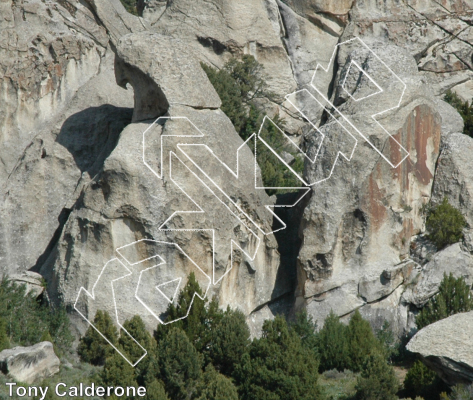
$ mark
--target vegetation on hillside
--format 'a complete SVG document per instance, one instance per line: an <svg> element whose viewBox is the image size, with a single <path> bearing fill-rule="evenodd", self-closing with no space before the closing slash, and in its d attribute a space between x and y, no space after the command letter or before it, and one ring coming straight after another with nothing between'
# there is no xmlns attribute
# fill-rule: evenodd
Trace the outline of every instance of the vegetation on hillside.
<svg viewBox="0 0 473 400"><path fill-rule="evenodd" d="M26 294L26 285L17 285L11 282L4 276L0 282L0 349L15 345L20 345L24 346L36 344L47 337L51 339L56 349L60 352L65 352L69 351L73 338L69 329L69 319L65 309L52 307L37 299L31 294Z"/></svg>
<svg viewBox="0 0 473 400"><path fill-rule="evenodd" d="M464 121L464 128L463 133L473 138L473 98L470 102L466 101L463 101L455 92L448 90L445 95L444 100L453 106L459 113L462 117Z"/></svg>
<svg viewBox="0 0 473 400"><path fill-rule="evenodd" d="M354 313L347 325L342 323L334 313L329 314L319 332L315 322L305 313L300 313L291 323L281 316L264 323L261 338L251 339L244 315L235 309L219 310L216 300L202 300L196 297L188 317L173 324L159 325L153 335L149 333L140 317L136 316L125 322L123 327L148 350L148 355L133 369L93 328L89 328L80 341L78 352L82 362L73 368L63 368L60 374L45 381L41 385L52 387L58 382L65 381L71 384L80 382L106 386L145 386L147 390L146 400L300 400L359 400L398 399L400 383L394 372L391 360L395 354L396 342L388 324L375 333L358 311ZM408 371L404 384L403 395L418 399L441 400L461 400L470 398L471 387L457 386L448 395L444 392L449 390L430 369L417 360ZM472 308L468 287L462 279L456 279L451 276L444 276L439 292L419 314L419 321L433 322L441 316ZM95 324L105 336L132 361L142 356L142 351L124 331L115 329L111 316L99 310L94 319ZM47 307L24 295L24 289L4 281L0 294L9 296L2 298L0 309L4 310L8 298L9 304L24 303L33 319L38 311L44 313ZM173 320L183 315L195 292L202 292L192 273L176 302L167 308L168 318ZM11 336L6 323L0 324L0 344L16 340L24 334ZM46 400L58 400L51 389ZM49 325L47 332L54 336L57 332ZM7 321L3 310L1 321Z"/></svg>
<svg viewBox="0 0 473 400"><path fill-rule="evenodd" d="M265 114L258 110L255 99L263 97L272 97L268 91L263 66L257 62L252 55L244 55L241 60L232 59L222 69L218 70L205 64L202 67L216 90L222 102L221 108L232 122L236 130L243 140L247 140L253 133L258 133L262 125L260 135L279 155L284 151L292 155L295 159L291 166L299 175L303 170L304 163L302 157L294 152L292 147L288 143L283 134L284 122L279 116L274 116L272 124L268 119L264 120ZM301 183L287 167L264 145L257 143L256 157L261 170L263 182L266 187L300 187ZM268 194L272 195L281 192L276 189L267 189ZM254 152L254 145L250 145Z"/></svg>
<svg viewBox="0 0 473 400"><path fill-rule="evenodd" d="M449 203L447 198L445 197L441 203L433 207L427 209L426 227L428 234L428 238L436 245L439 250L449 245L455 243L461 240L463 236L463 230L466 225L466 220L459 210L458 210Z"/></svg>

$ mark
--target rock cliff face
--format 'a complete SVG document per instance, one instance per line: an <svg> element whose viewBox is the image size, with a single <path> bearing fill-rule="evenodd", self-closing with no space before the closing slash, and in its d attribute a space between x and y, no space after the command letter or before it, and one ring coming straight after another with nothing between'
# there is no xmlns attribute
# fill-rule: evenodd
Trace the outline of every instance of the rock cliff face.
<svg viewBox="0 0 473 400"><path fill-rule="evenodd" d="M155 294L136 295L143 271L152 271L147 283L157 285L172 277L169 269L152 270L156 262L152 241L177 243L200 269L203 278L212 280L208 294L218 296L220 304L242 309L256 335L263 319L280 312L291 314L303 308L321 324L330 309L343 318L357 309L377 327L387 318L400 336L412 330L414 313L436 292L444 270L473 281L473 211L470 165L473 139L461 134L462 120L455 110L440 99L449 88L468 99L472 97L473 4L467 0L386 2L364 1L280 0L183 0L138 2L140 18L127 13L119 0L5 1L0 2L0 199L0 266L8 275L37 271L47 280L50 299L73 307L81 287L91 290L100 280L103 266L115 257L132 273L117 284L125 306L119 320L139 313L151 329L156 323L147 306L152 302L161 312L167 304L166 295L156 300ZM254 157L220 108L221 101L199 65L200 61L221 68L228 59L251 53L265 68L272 97L258 102L270 116L277 114L286 119L286 132L310 157L320 153L325 161L305 164L304 181L318 182L297 206L277 213L289 226L273 235L283 225L266 206L281 205L281 201L254 187ZM467 217L465 240L438 252L424 241L423 204L440 202L444 196ZM286 95L304 89L314 95L312 84L348 118L353 136L339 136L339 124L320 108L303 118ZM114 293L86 298L80 306L90 319L99 307L114 312ZM195 265L169 249L166 262L184 279ZM70 314L81 333L87 326L74 310ZM352 157L339 157L332 172L334 158L356 144ZM137 241L126 257L116 249ZM318 64L328 69L312 80ZM383 82L383 92L379 93L373 82ZM371 117L380 112L378 120L386 132ZM364 42L349 42L356 36ZM257 167L256 180L262 179Z"/></svg>

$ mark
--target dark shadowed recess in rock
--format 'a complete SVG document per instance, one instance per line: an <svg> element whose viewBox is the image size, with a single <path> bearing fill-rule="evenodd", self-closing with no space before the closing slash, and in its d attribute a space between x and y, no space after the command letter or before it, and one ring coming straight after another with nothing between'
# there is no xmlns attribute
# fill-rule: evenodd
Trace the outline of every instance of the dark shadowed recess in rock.
<svg viewBox="0 0 473 400"><path fill-rule="evenodd" d="M270 309L275 308L277 314L287 314L292 311L294 299L294 294L297 283L297 259L302 242L299 232L303 211L310 197L306 195L300 203L293 207L285 207L275 208L276 215L287 225L286 229L281 230L275 233L276 238L280 255L280 265L277 273L275 285L271 297L272 301L269 305ZM278 195L276 205L281 204L291 204L296 202L301 193L289 193Z"/></svg>
<svg viewBox="0 0 473 400"><path fill-rule="evenodd" d="M131 108L121 108L106 104L99 107L92 107L79 112L68 118L64 123L56 140L70 152L73 157L78 168L83 172L88 172L91 177L97 174L101 169L104 162L111 153L117 144L120 133L131 122L133 111Z"/></svg>

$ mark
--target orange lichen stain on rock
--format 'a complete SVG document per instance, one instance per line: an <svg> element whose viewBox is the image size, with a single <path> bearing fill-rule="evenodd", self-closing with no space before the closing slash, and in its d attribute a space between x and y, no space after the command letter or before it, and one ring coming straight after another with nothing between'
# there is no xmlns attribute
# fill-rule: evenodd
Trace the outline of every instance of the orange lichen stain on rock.
<svg viewBox="0 0 473 400"><path fill-rule="evenodd" d="M401 183L401 190L409 190L409 174L413 173L420 184L426 186L432 182L434 165L439 153L441 123L439 116L434 114L429 106L425 105L419 105L410 113L404 125L394 137L410 154L406 160L393 170L393 176ZM399 153L394 147L393 147L391 147L391 156L394 161ZM429 159L432 164L429 169ZM431 152L430 158L428 152Z"/></svg>
<svg viewBox="0 0 473 400"><path fill-rule="evenodd" d="M381 227L387 213L386 207L383 203L384 195L384 191L380 189L376 181L376 177L381 175L381 165L382 164L378 163L375 170L370 174L369 179L369 184L366 202L369 210L371 225L372 229L376 231Z"/></svg>

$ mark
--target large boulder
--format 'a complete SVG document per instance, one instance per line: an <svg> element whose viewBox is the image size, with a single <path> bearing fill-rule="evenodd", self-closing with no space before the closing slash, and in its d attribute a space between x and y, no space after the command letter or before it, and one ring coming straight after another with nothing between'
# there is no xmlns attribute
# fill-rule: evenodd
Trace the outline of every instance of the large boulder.
<svg viewBox="0 0 473 400"><path fill-rule="evenodd" d="M393 141L372 121L373 110L388 109L395 92L396 78L392 75L383 75L380 71L387 71L372 58L358 59L360 53L350 52L348 46L339 49L339 70L336 80L334 102L342 104L339 109L364 134L365 140L355 132L357 142L350 160L340 156L332 171L332 166L338 152L343 150L348 157L354 145L346 146L347 133L339 134L337 122L329 121L319 129L327 136L321 151L317 133L308 132L306 144L310 155L320 151L324 159L314 164L306 163L306 179L315 183L312 196L303 214L301 229L303 242L298 259L299 284L297 290L298 306L307 305L314 319L323 319L327 309L334 308L331 303L332 294L341 290L354 301L346 303L352 305L352 310L341 309L339 315L363 306L366 301L371 303L392 293L405 278L401 271L389 273L394 267L409 258L411 236L421 232L424 224L421 209L430 197L436 162L440 149L442 119L436 109L436 100L419 78L415 61L405 50L389 46L373 45L373 50L407 85L399 106L386 113L380 122L397 140L410 155L402 163ZM380 82L388 85L393 94L389 97L368 96L368 84L359 83L349 97L343 88L349 77L353 60L362 65ZM389 164L389 160L398 160L395 169ZM355 100L367 96L363 101ZM312 299L322 299L316 303Z"/></svg>
<svg viewBox="0 0 473 400"><path fill-rule="evenodd" d="M25 294L30 294L36 298L42 294L44 290L44 285L43 280L41 275L35 272L31 271L24 271L23 273L10 275L8 278L10 281L18 285L25 285Z"/></svg>
<svg viewBox="0 0 473 400"><path fill-rule="evenodd" d="M51 342L41 342L33 346L27 347L18 346L11 349L3 350L0 354L0 371L7 375L18 382L29 384L40 383L46 378L50 377L59 372L60 361L54 352L53 346Z"/></svg>
<svg viewBox="0 0 473 400"><path fill-rule="evenodd" d="M473 382L473 355L471 350L473 345L473 337L471 334L473 327L473 312L457 314L429 325L418 332L410 341L406 347L409 351L420 355L424 363L437 372L440 377L448 384L452 385L457 384L469 384Z"/></svg>
<svg viewBox="0 0 473 400"><path fill-rule="evenodd" d="M92 320L97 309L104 309L115 315L116 296L120 296L119 323L139 314L150 329L155 328L160 313L150 314L150 308L165 311L170 299L184 286L189 272L195 272L204 291L209 287L205 277L210 277L216 285L209 288L208 294L217 294L221 305L239 308L247 315L293 290L292 282L283 278L275 236L271 234L274 215L264 206L274 204L275 199L268 196L265 191L255 189L255 166L253 154L236 132L231 122L219 108L220 101L199 64L189 52L180 63L172 55L179 51L180 41L149 33L139 33L124 36L118 41L116 69L119 84L133 86L135 94L135 121L123 130L115 147L104 163L102 170L86 188L72 209L61 235L49 258L41 267L41 273L47 277L50 297L74 306L83 287L95 297L80 297L80 309L84 317ZM180 256L168 249L164 255L153 240L162 243L177 243L181 252ZM145 97L141 91L145 81L155 93L154 101L142 101ZM108 261L118 257L131 273L125 280L126 270L117 263L107 271L103 270ZM154 288L172 282L176 284L165 298ZM152 269L156 264L156 250L171 268ZM233 170L237 164L237 157L240 166L238 177L221 167L223 162ZM143 270L153 271L145 283L140 279ZM214 193L221 189L228 197L222 202ZM87 326L84 320L77 319L77 326L83 332ZM243 212L253 223L251 230L244 222ZM147 117L159 117L165 113L165 117L157 121L143 119ZM152 285L149 290L139 290L141 284ZM195 146L182 147L186 144L204 144L209 147ZM206 212L196 215L196 205ZM130 244L125 253L119 249ZM184 253L192 259L193 263L185 258ZM100 280L102 286L93 286ZM203 175L203 170L212 180Z"/></svg>
<svg viewBox="0 0 473 400"><path fill-rule="evenodd" d="M432 260L423 266L418 276L414 285L409 285L402 297L408 302L420 308L433 296L437 293L441 282L444 276L451 274L456 278L464 278L466 282L471 285L473 282L473 256L468 252L464 251L459 243L456 243L435 254Z"/></svg>

